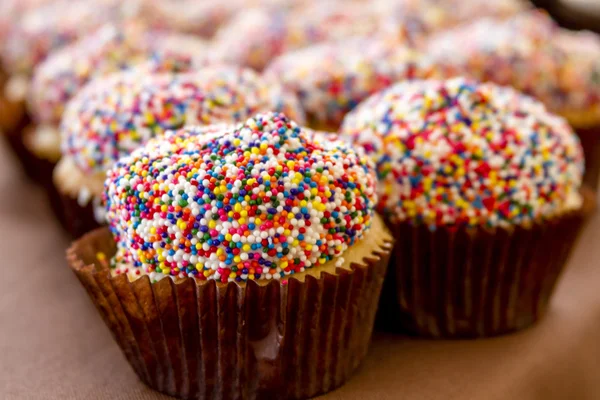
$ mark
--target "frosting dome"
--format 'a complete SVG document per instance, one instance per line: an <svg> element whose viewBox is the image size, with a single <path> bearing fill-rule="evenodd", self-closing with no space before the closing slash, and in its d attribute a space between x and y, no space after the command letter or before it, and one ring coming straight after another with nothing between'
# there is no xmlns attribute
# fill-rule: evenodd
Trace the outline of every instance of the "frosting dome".
<svg viewBox="0 0 600 400"><path fill-rule="evenodd" d="M108 24L91 34L53 53L35 69L29 99L29 105L38 122L49 123L59 123L65 103L70 99L90 80L95 77L130 68L135 65L147 62L155 62L157 57L161 58L159 65L164 66L168 61L175 65L191 65L197 54L202 54L205 49L205 42L189 36L149 31L142 24L132 23L124 25Z"/></svg>
<svg viewBox="0 0 600 400"><path fill-rule="evenodd" d="M120 161L109 171L106 183L106 201L110 226L118 247L115 258L116 272L133 275L148 274L152 280L167 276L218 280L223 282L262 279L277 279L318 266L343 255L344 251L362 237L371 225L376 199L374 174L369 160L340 141L305 131L281 114L259 114L239 125L220 128L188 128L156 138Z"/></svg>
<svg viewBox="0 0 600 400"><path fill-rule="evenodd" d="M355 145L363 147L375 163L379 181L379 210L394 223L406 221L426 224L432 227L443 225L466 226L507 226L511 224L523 224L551 217L571 207L573 198L577 197L583 171L583 155L578 139L564 120L547 112L542 104L509 88L489 84L479 84L460 78L444 81L418 81L399 83L369 98L346 117L341 130Z"/></svg>
<svg viewBox="0 0 600 400"><path fill-rule="evenodd" d="M265 72L266 75L276 77L284 87L296 93L303 108L317 126L323 125L337 129L344 115L365 98L399 80L419 78L428 78L437 76L435 67L421 54L400 45L392 40L358 37L338 42L330 42L312 46L285 54L274 60Z"/></svg>
<svg viewBox="0 0 600 400"><path fill-rule="evenodd" d="M537 98L553 111L563 114L570 111L584 111L590 109L600 110L600 37L589 32L572 32L559 28L544 12L534 11L521 14L507 20L485 19L433 36L428 43L427 50L434 60L445 68L448 74L467 75L481 81L490 81L504 85L509 85Z"/></svg>
<svg viewBox="0 0 600 400"><path fill-rule="evenodd" d="M179 129L185 124L200 124L205 125L221 122L235 122L242 121L259 111L294 109L294 104L287 103L285 94L279 87L270 85L249 69L225 66L215 66L188 73L172 74L149 74L134 70L123 72L92 81L78 93L66 108L61 125L63 154L72 157L77 167L86 172L104 171L123 155L127 154L151 138L169 129Z"/></svg>
<svg viewBox="0 0 600 400"><path fill-rule="evenodd" d="M348 2L344 4L324 1L308 6L294 8L290 10L265 7L242 10L218 31L213 41L212 55L215 59L247 66L262 71L275 56L320 42L346 39L351 36L368 36L385 33L392 37L396 32L395 27L382 13L368 5Z"/></svg>
<svg viewBox="0 0 600 400"><path fill-rule="evenodd" d="M2 61L5 69L11 73L31 73L34 67L45 58L51 51L63 46L96 29L103 24L112 20L116 20L122 16L122 11L115 0L99 0L89 1L79 0L73 1L62 0L53 1L31 9L20 18L19 23L13 24L7 35L6 43L3 47Z"/></svg>

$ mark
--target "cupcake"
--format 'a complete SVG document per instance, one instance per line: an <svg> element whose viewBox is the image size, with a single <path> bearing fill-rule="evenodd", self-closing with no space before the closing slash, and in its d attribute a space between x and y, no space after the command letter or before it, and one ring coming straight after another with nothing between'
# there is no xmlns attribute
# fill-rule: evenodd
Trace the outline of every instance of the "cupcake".
<svg viewBox="0 0 600 400"><path fill-rule="evenodd" d="M0 62L0 133L19 160L25 160L26 152L18 133L22 128L24 112L23 103L10 97L11 90L6 87L9 79L9 75L4 63ZM5 0L0 3L0 61L5 53L5 48L8 36L14 25L18 23L23 14L50 1L51 0Z"/></svg>
<svg viewBox="0 0 600 400"><path fill-rule="evenodd" d="M85 84L94 78L142 64L149 69L164 68L168 70L181 68L188 69L197 62L197 54L203 54L205 43L201 40L185 35L171 34L148 30L143 24L134 21L120 24L107 24L96 31L53 53L35 69L28 97L28 109L33 121L25 130L23 140L26 147L32 156L32 163L36 168L38 180L44 185L50 197L50 201L60 220L63 220L61 202L52 180L52 172L61 157L59 125L65 105ZM156 60L160 60L159 64L155 65Z"/></svg>
<svg viewBox="0 0 600 400"><path fill-rule="evenodd" d="M328 42L287 53L273 60L265 72L266 76L279 80L284 87L295 93L307 115L308 125L317 129L337 131L345 114L354 108L358 103L374 93L400 80L419 78L423 79L437 76L434 65L418 52L399 45L394 41L378 38L355 37L339 42Z"/></svg>
<svg viewBox="0 0 600 400"><path fill-rule="evenodd" d="M387 16L398 25L403 27L403 32L416 44L422 44L425 38L435 32L446 29L486 17L507 18L532 7L528 1L522 0L499 0L495 1L481 0L401 0L397 1L379 0L367 4L371 7L378 9L381 14Z"/></svg>
<svg viewBox="0 0 600 400"><path fill-rule="evenodd" d="M586 217L596 204L592 192L581 186L584 158L578 139L565 120L548 112L541 103L510 88L456 78L445 81L428 80L399 83L369 98L346 116L341 130L346 139L363 148L376 164L379 200L377 208L387 222L397 243L390 267L390 277L399 310L385 316L413 334L442 338L481 337L502 334L527 327L542 317L547 308L551 294Z"/></svg>
<svg viewBox="0 0 600 400"><path fill-rule="evenodd" d="M544 12L536 11L522 14L508 20L486 19L433 36L428 43L427 50L436 63L443 65L449 75L469 75L480 81L490 81L504 85L509 85L540 100L553 112L566 118L580 137L586 158L585 184L596 189L600 172L600 37L590 32L572 32L559 28Z"/></svg>
<svg viewBox="0 0 600 400"><path fill-rule="evenodd" d="M4 103L0 105L0 120L3 125L3 134L29 175L35 178L37 167L23 143L22 131L29 121L29 116L26 112L25 101L30 78L36 65L45 59L49 53L75 40L85 34L92 31L107 21L114 20L120 17L120 8L115 1L101 0L88 1L80 0L73 1L62 0L58 1L50 1L26 9L18 18L17 22L10 25L2 45L0 57L3 68L8 76L4 91Z"/></svg>
<svg viewBox="0 0 600 400"><path fill-rule="evenodd" d="M148 0L141 3L140 15L144 18L153 26L166 30L191 34L206 38L210 38L220 26L230 19L233 14L243 5L240 0L221 1L171 0Z"/></svg>
<svg viewBox="0 0 600 400"><path fill-rule="evenodd" d="M106 172L120 157L128 154L151 138L171 129L178 129L187 124L207 125L222 122L228 123L242 121L259 111L274 109L287 111L302 118L302 111L295 109L295 103L276 86L271 85L251 70L232 66L215 66L201 69L195 72L148 74L135 70L123 72L93 81L78 93L68 105L61 122L62 142L62 158L54 172L54 182L63 200L70 232L77 237L104 222L101 201L102 189Z"/></svg>
<svg viewBox="0 0 600 400"><path fill-rule="evenodd" d="M189 128L154 139L117 163L108 173L105 197L110 228L97 229L73 244L66 258L88 292L138 377L155 390L182 398L309 398L342 385L366 355L392 240L375 211L375 178L370 161L339 141L320 135L310 135L280 113L257 115L240 125L211 130Z"/></svg>
<svg viewBox="0 0 600 400"><path fill-rule="evenodd" d="M261 71L266 67L273 58L290 51L325 41L343 40L350 36L368 36L387 33L392 38L393 27L385 23L383 15L366 5L350 3L343 6L338 2L322 2L309 6L289 9L262 7L241 10L215 34L211 51L211 57L218 61L239 64Z"/></svg>

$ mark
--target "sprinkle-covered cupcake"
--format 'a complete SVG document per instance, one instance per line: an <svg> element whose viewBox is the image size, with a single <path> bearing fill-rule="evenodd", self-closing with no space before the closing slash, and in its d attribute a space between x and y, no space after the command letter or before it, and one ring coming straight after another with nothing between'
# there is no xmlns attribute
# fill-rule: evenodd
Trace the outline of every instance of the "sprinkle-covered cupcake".
<svg viewBox="0 0 600 400"><path fill-rule="evenodd" d="M374 9L362 4L349 3L342 6L336 2L322 2L311 6L291 9L274 9L266 7L242 10L218 31L214 38L211 55L214 59L247 66L261 72L273 58L290 51L325 41L343 40L351 36L368 36L387 33L389 37L396 37L392 25L385 23L386 19Z"/></svg>
<svg viewBox="0 0 600 400"><path fill-rule="evenodd" d="M397 1L391 0L377 0L373 2L367 2L368 6L379 10L382 15L386 15L399 26L404 27L402 32L416 44L422 44L425 38L433 33L485 17L507 18L532 7L528 1L522 0L497 0L493 1L483 0L402 0Z"/></svg>
<svg viewBox="0 0 600 400"><path fill-rule="evenodd" d="M4 89L5 103L0 105L0 117L3 121L4 133L13 150L29 175L36 178L37 166L24 145L22 136L23 128L29 123L30 117L26 112L25 101L32 70L53 51L98 28L101 24L121 17L120 8L114 0L74 1L61 0L44 2L24 8L23 12L18 14L6 33L6 38L2 40L0 59L2 66L9 76Z"/></svg>
<svg viewBox="0 0 600 400"><path fill-rule="evenodd" d="M166 59L171 62L166 70L189 69L200 64L198 54L202 54L206 47L204 42L193 37L179 34L170 34L149 30L142 24L135 22L123 24L107 24L91 34L84 37L74 43L55 52L35 69L28 98L28 104L34 123L29 136L25 138L29 149L37 156L55 163L60 159L60 136L58 128L66 103L91 79L144 64L149 69L153 70L157 68L152 62L159 59L166 65ZM158 68L163 69L162 63Z"/></svg>
<svg viewBox="0 0 600 400"><path fill-rule="evenodd" d="M185 398L308 398L342 385L366 354L392 240L374 209L376 180L370 161L340 141L321 134L309 134L281 114L259 114L236 126L183 129L153 140L120 161L109 171L106 183L107 214L110 225L82 237L68 252L69 263L91 296L140 379L158 391ZM237 373L241 368L253 374Z"/></svg>
<svg viewBox="0 0 600 400"><path fill-rule="evenodd" d="M578 139L564 119L549 113L541 103L510 88L478 83L459 78L446 81L417 81L400 83L371 97L346 116L341 131L354 145L363 147L375 163L378 176L379 211L390 226L397 242L395 260L390 269L396 276L400 318L405 327L418 334L439 337L471 337L495 335L523 328L538 320L545 311L555 283L564 265L587 213L593 206L593 196L580 188L585 161Z"/></svg>
<svg viewBox="0 0 600 400"><path fill-rule="evenodd" d="M584 180L587 185L597 187L600 174L600 37L590 32L572 32L560 28L543 12L537 11L521 14L509 20L485 19L432 37L428 45L428 52L436 62L444 66L449 74L467 74L481 81L491 81L499 84L512 86L540 100L553 112L565 117L574 128L580 137L586 158L586 174Z"/></svg>
<svg viewBox="0 0 600 400"><path fill-rule="evenodd" d="M106 172L120 157L128 154L151 138L162 134L167 130L180 128L187 124L207 124L241 122L259 111L278 110L295 111L297 116L302 117L302 111L294 108L297 104L276 85L271 85L249 69L227 66L215 66L201 69L195 72L172 74L149 74L134 70L95 80L79 92L66 108L61 125L63 157L54 172L54 180L67 205L66 210L73 235L78 236L103 222L101 195Z"/></svg>
<svg viewBox="0 0 600 400"><path fill-rule="evenodd" d="M35 68L28 98L29 113L34 121L24 130L23 139L25 145L32 157L31 162L37 172L36 176L46 189L50 202L60 221L64 221L60 198L53 184L52 172L61 157L59 125L64 108L68 101L91 79L124 69L140 65L147 69L188 69L200 62L197 55L204 53L205 43L201 40L185 35L171 34L148 30L143 24L134 21L120 24L107 24L96 31L53 53Z"/></svg>
<svg viewBox="0 0 600 400"><path fill-rule="evenodd" d="M214 1L182 0L147 0L141 3L141 16L153 26L169 31L187 33L200 36L206 38L210 38L221 25L230 19L233 14L243 6L242 0Z"/></svg>
<svg viewBox="0 0 600 400"><path fill-rule="evenodd" d="M345 114L370 95L400 80L420 78L429 78L439 76L435 67L421 54L408 48L398 45L395 41L378 38L355 37L339 42L330 42L312 46L282 55L274 60L265 71L265 75L280 81L284 87L296 94L307 115L308 125L320 129L337 131Z"/></svg>

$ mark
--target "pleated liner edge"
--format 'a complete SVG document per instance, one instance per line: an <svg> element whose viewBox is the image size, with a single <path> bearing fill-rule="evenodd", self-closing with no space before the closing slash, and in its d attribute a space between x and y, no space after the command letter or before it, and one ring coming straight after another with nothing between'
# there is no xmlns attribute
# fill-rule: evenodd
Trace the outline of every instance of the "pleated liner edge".
<svg viewBox="0 0 600 400"><path fill-rule="evenodd" d="M74 240L81 237L85 234L101 227L101 225L95 218L93 203L91 199L87 204L83 206L79 204L78 200L69 194L61 192L61 188L59 187L57 192L65 222L65 228Z"/></svg>
<svg viewBox="0 0 600 400"><path fill-rule="evenodd" d="M189 278L177 283L170 279L164 279L152 284L147 276L131 282L124 276L111 277L108 270L95 262L97 253L114 254L114 244L108 229L103 227L87 234L66 252L69 265L84 286L132 367L143 382L158 391L181 398L196 399L306 398L332 390L344 383L366 355L371 335L380 293L392 247L391 242L384 242L359 264L352 264L351 271L338 269L335 275L322 273L319 279L308 275L303 282L291 277L286 285L273 281L262 286L252 281L242 287L236 283L220 284L213 281L201 283Z"/></svg>
<svg viewBox="0 0 600 400"><path fill-rule="evenodd" d="M581 209L550 221L512 229L456 229L440 228L432 232L427 227L402 224L390 227L396 241L382 302L390 298L390 286L394 286L397 307L395 315L390 314L390 309L385 310L386 315L379 318L387 321L396 320L398 328L419 336L438 338L470 338L494 336L526 328L541 318L547 309L551 295L585 222L595 209L595 193L585 187L582 191L585 203Z"/></svg>
<svg viewBox="0 0 600 400"><path fill-rule="evenodd" d="M600 125L599 125L576 129L577 135L579 136L584 153L585 159L585 165L584 184L594 190L598 188L600 176Z"/></svg>

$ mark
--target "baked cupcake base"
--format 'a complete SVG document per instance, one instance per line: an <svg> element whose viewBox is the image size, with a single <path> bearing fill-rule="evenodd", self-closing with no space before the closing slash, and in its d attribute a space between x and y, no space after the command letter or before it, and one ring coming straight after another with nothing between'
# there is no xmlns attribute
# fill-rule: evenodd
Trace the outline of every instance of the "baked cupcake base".
<svg viewBox="0 0 600 400"><path fill-rule="evenodd" d="M103 176L100 174L96 176L90 176L81 172L69 157L63 157L54 169L53 174L53 187L55 188L61 208L61 212L64 217L66 229L73 238L78 238L91 231L104 225L104 209L101 203L101 194L103 190Z"/></svg>
<svg viewBox="0 0 600 400"><path fill-rule="evenodd" d="M428 227L402 224L390 228L396 241L383 301L397 300L380 310L379 323L390 329L401 329L413 335L436 338L471 338L495 336L526 328L536 322L545 314L554 288L586 219L595 209L594 193L588 189L583 189L584 204L579 210L570 212L550 221L526 227L516 227L510 230L498 228L494 230L441 228L431 231Z"/></svg>
<svg viewBox="0 0 600 400"><path fill-rule="evenodd" d="M102 261L115 254L115 243L107 227L90 232L72 245L67 254L68 263L87 291L135 372L147 385L163 393L187 399L214 398L308 398L340 386L358 366L367 352L380 293L393 241L378 216L368 236L347 251L343 268L336 268L333 261L321 267L277 281L221 284L214 281L197 281L191 278L173 280L166 278L153 283L145 276L132 282L124 275L112 277L107 263Z"/></svg>
<svg viewBox="0 0 600 400"><path fill-rule="evenodd" d="M32 165L31 155L26 148L23 142L23 131L30 121L29 116L26 111L25 100L25 96L27 92L27 79L21 76L11 77L0 73L0 106L0 133L10 149L21 165L28 177L34 178L35 174L35 165Z"/></svg>
<svg viewBox="0 0 600 400"><path fill-rule="evenodd" d="M61 153L54 148L55 146L41 145L36 134L36 126L30 125L23 130L22 141L29 155L29 164L32 170L31 177L42 186L46 194L50 206L55 216L62 226L66 228L66 223L61 198L53 181L53 171L57 164Z"/></svg>
<svg viewBox="0 0 600 400"><path fill-rule="evenodd" d="M585 185L595 190L598 189L600 177L600 123L599 125L576 129L576 132L580 139L584 151L585 161L585 173L583 179Z"/></svg>
<svg viewBox="0 0 600 400"><path fill-rule="evenodd" d="M5 97L0 97L0 134L28 177L34 180L35 172L35 167L32 162L32 156L26 148L23 142L23 129L27 126L29 119L24 109L24 104L10 103Z"/></svg>

